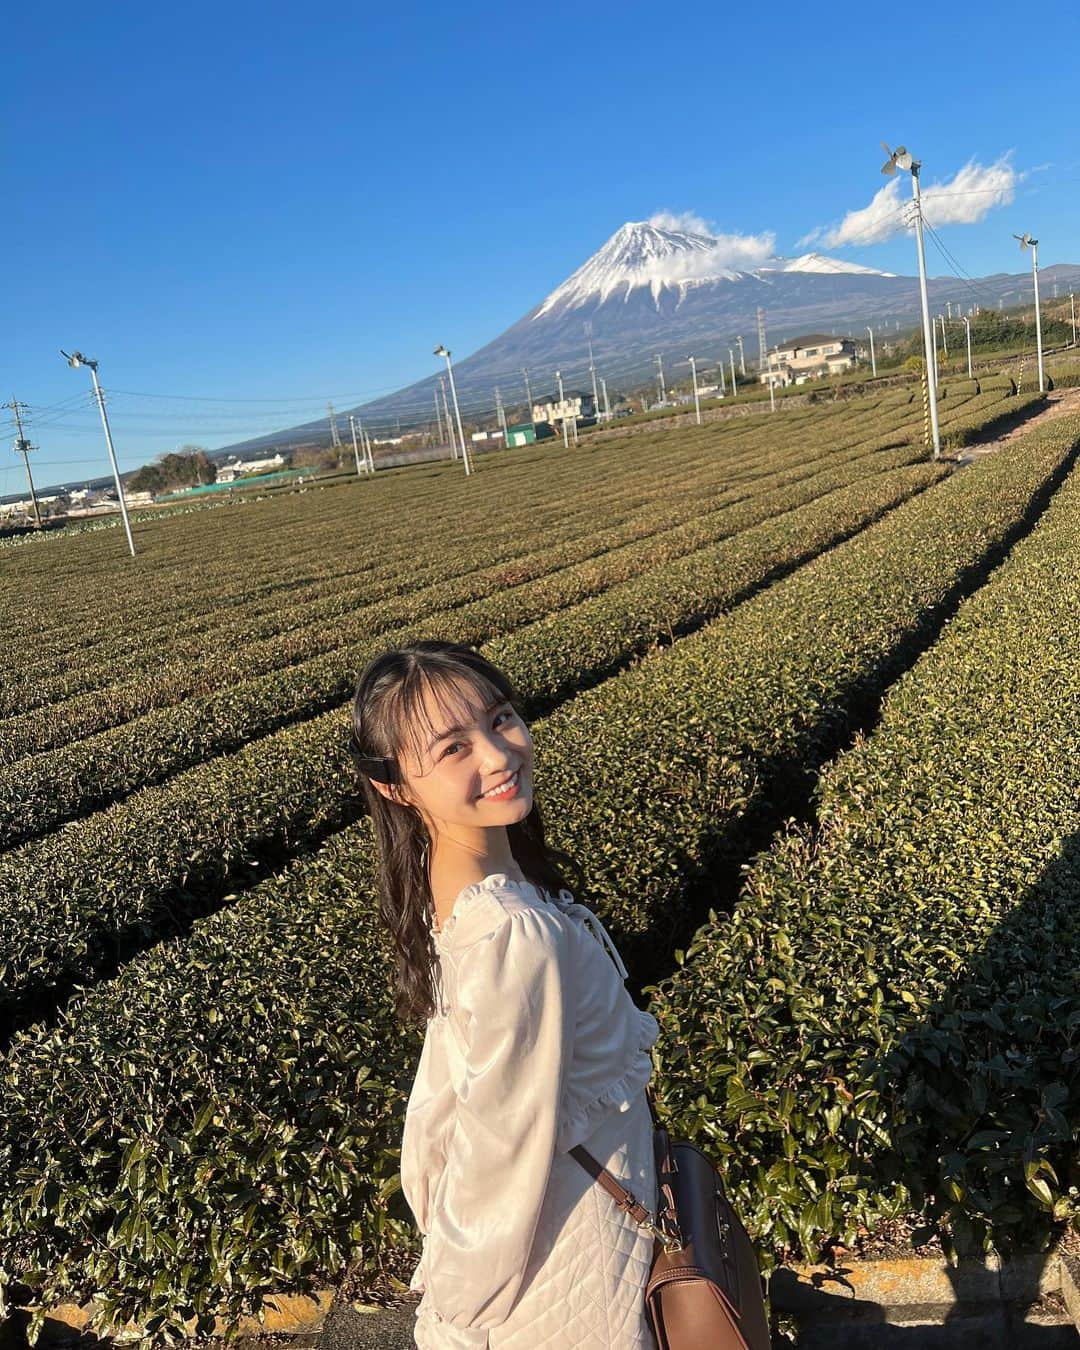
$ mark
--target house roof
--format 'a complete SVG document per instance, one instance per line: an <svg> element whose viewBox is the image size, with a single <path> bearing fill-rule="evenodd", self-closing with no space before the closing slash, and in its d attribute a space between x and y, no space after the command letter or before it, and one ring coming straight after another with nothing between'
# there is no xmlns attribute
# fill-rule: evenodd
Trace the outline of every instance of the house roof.
<svg viewBox="0 0 1080 1350"><path fill-rule="evenodd" d="M777 344L776 350L801 349L807 347L849 341L850 339L833 335L815 334L810 334L791 339Z"/></svg>

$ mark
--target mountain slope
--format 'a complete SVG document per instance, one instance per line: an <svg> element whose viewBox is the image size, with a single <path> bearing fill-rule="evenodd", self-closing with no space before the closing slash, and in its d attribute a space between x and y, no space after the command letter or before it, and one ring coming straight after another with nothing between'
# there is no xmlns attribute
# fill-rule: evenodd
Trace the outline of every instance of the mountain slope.
<svg viewBox="0 0 1080 1350"><path fill-rule="evenodd" d="M764 309L768 344L820 328L861 337L868 322L884 333L919 323L919 281L813 252L794 258L755 258L746 243L646 222L627 222L575 272L526 315L478 351L453 365L463 416L492 416L495 384L499 384L510 416L525 415L524 369L528 369L533 397L551 393L557 367L567 388L589 389L589 331L597 370L611 390L641 383L654 372L658 352L671 376L683 375L691 353L705 362L723 360L741 333L748 361L757 361L757 309ZM1016 304L1031 296L1030 273L969 280L952 277L933 278L927 283L932 310L939 313L949 301L962 306ZM430 423L434 388L443 364L434 360L431 376L355 410L370 430ZM329 441L328 423L323 419L226 448L233 453L314 440ZM1045 280L1080 285L1080 267L1062 266L1042 270Z"/></svg>

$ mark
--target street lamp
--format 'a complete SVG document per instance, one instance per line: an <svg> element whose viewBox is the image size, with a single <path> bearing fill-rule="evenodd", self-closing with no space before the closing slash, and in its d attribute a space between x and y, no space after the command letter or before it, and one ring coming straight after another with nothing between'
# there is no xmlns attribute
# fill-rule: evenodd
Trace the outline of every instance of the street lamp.
<svg viewBox="0 0 1080 1350"><path fill-rule="evenodd" d="M68 354L61 349L60 353L72 368L77 368L81 365L85 365L90 369L96 398L103 426L113 471L124 526L131 555L135 557L135 550L127 512L126 503L106 412L104 397L97 376L98 362L85 356L78 351Z"/></svg>
<svg viewBox="0 0 1080 1350"><path fill-rule="evenodd" d="M916 230L925 357L934 459L940 458L940 437L937 402L936 346L932 335L928 301L919 174L921 164L901 145L894 152L882 141L889 158L880 171L887 176L894 176L898 168L911 172L913 187L914 221Z"/></svg>
<svg viewBox="0 0 1080 1350"><path fill-rule="evenodd" d="M1031 237L1028 232L1021 236L1013 235L1020 243L1021 251L1030 247L1032 251L1035 311L1038 363L1039 388L1040 392L1045 392L1045 383L1039 290L1037 252L1038 240Z"/></svg>
<svg viewBox="0 0 1080 1350"><path fill-rule="evenodd" d="M692 370L694 399L696 418L696 423L701 426L702 420L700 406L696 367L696 357L690 356L688 360Z"/></svg>
<svg viewBox="0 0 1080 1350"><path fill-rule="evenodd" d="M870 350L872 365L872 376L876 378L876 359L874 345L873 331L871 327L867 325L867 331L870 338Z"/></svg>
<svg viewBox="0 0 1080 1350"><path fill-rule="evenodd" d="M461 446L465 472L467 476L472 473L463 431L458 400L452 366L451 353L444 345L440 344L434 350L434 355L444 357L446 361L459 439Z"/></svg>

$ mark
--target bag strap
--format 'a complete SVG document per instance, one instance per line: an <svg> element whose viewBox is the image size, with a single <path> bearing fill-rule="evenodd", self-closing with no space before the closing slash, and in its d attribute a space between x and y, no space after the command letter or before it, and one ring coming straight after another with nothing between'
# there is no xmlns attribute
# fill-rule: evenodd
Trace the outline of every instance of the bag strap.
<svg viewBox="0 0 1080 1350"><path fill-rule="evenodd" d="M630 1215L639 1225L648 1231L669 1250L681 1249L682 1244L673 1210L673 1196L667 1195L669 1203L658 1222L651 1212L582 1146L578 1145L568 1151L615 1201L619 1208ZM666 1129L659 1121L652 1095L652 1088L649 1084L646 1093L654 1126L654 1149L656 1136L660 1136L663 1157L670 1159L670 1140ZM671 1188L660 1187L662 1195Z"/></svg>

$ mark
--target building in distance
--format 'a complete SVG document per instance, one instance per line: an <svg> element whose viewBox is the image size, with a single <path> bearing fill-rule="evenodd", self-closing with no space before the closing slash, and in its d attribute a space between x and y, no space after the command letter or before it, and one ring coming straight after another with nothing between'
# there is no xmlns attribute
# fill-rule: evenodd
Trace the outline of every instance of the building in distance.
<svg viewBox="0 0 1080 1350"><path fill-rule="evenodd" d="M777 386L800 385L809 380L843 372L853 367L856 362L856 347L852 339L811 333L781 344L767 353L767 367L759 376L761 384L772 382Z"/></svg>

